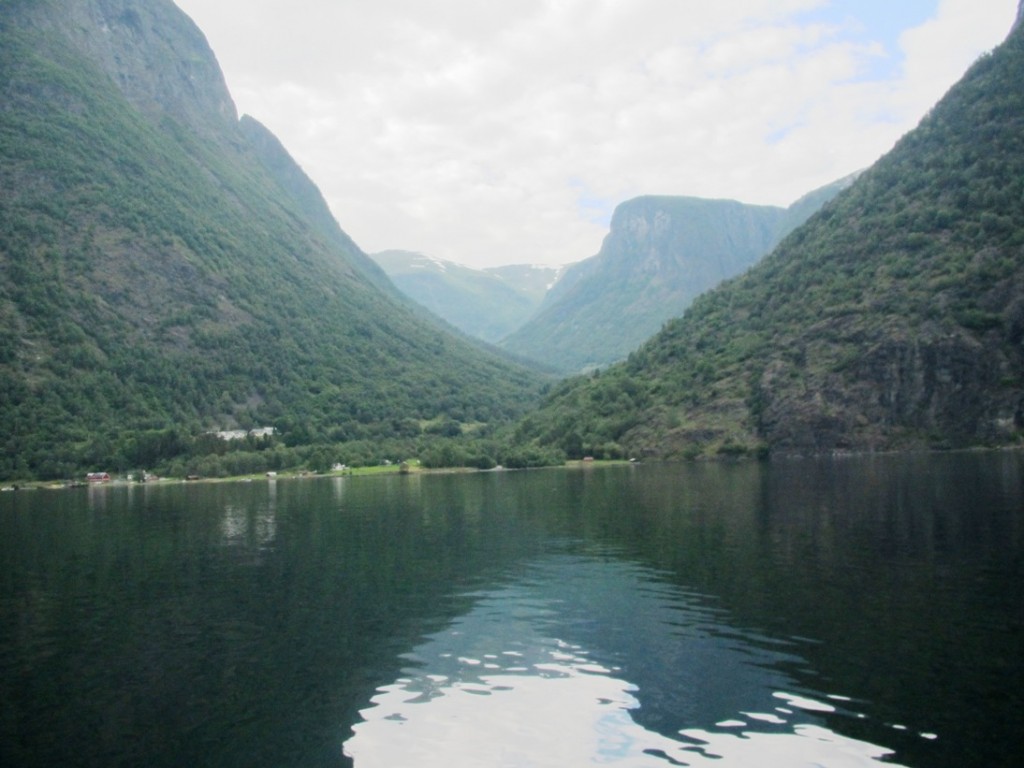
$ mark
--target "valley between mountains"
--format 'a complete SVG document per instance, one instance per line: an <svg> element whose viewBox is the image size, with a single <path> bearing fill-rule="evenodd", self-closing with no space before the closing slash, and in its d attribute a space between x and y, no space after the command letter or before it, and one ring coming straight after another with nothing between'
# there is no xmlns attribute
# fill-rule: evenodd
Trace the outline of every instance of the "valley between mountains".
<svg viewBox="0 0 1024 768"><path fill-rule="evenodd" d="M979 59L919 125L873 166L783 208L679 196L643 196L618 205L601 249L562 270L520 266L481 271L398 251L368 255L340 227L317 188L273 134L253 117L238 114L204 34L169 0L13 0L0 6L0 415L4 428L0 475L5 481L81 479L88 471L206 477L415 461L429 467L529 467L585 458L689 459L819 453L1021 446L1024 427L1024 30L1018 21L1001 46Z"/></svg>

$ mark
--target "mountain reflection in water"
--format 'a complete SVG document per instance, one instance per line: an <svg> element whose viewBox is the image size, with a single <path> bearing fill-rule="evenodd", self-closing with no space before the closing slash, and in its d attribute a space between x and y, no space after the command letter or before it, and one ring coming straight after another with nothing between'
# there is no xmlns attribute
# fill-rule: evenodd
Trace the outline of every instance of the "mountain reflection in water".
<svg viewBox="0 0 1024 768"><path fill-rule="evenodd" d="M623 765L861 766L890 760L914 768L1020 765L1019 715L1024 705L1024 451L769 462L593 467L581 470L404 476L212 484L168 484L0 494L0 766L327 768L372 766Z"/></svg>
<svg viewBox="0 0 1024 768"><path fill-rule="evenodd" d="M655 572L605 554L556 554L533 561L502 587L473 594L474 608L405 656L408 665L394 683L380 687L343 748L358 768L414 766L568 766L592 763L637 766L692 765L743 766L855 766L873 764L892 750L841 735L824 722L823 716L864 718L841 692L804 692L784 670L805 665L793 641L782 642L731 628L707 600L659 581Z"/></svg>

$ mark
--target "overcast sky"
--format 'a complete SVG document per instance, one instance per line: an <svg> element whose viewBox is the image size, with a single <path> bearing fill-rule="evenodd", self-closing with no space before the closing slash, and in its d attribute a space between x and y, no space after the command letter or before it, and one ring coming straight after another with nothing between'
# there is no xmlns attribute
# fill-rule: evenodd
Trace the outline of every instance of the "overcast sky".
<svg viewBox="0 0 1024 768"><path fill-rule="evenodd" d="M343 229L368 253L398 247L473 266L577 261L597 253L616 204L642 194L689 195L785 206L809 191L873 163L913 126L979 55L1003 41L1015 17L1017 0L418 0L174 0L207 34L240 112L252 115L273 131L320 188Z"/></svg>

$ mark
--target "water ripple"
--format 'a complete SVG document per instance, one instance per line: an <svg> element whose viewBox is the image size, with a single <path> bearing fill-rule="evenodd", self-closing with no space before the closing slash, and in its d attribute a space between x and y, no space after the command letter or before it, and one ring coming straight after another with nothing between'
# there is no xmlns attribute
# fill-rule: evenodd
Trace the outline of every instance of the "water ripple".
<svg viewBox="0 0 1024 768"><path fill-rule="evenodd" d="M395 682L379 687L343 749L359 768L418 766L569 766L595 764L637 767L674 765L759 766L863 766L892 755L892 750L835 733L821 718L849 703L842 695L815 697L795 690L779 665L802 660L764 638L726 626L723 615L700 604L697 596L650 582L650 574L627 562L561 556L544 559L521 578L502 588L475 593L475 606L444 631L429 637L403 660L409 664ZM659 678L679 694L674 698L658 695Z"/></svg>

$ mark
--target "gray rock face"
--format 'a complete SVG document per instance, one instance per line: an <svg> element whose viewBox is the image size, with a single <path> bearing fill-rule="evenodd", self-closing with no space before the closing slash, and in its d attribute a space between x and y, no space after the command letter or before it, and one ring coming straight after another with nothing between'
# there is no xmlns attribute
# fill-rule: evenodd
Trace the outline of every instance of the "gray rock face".
<svg viewBox="0 0 1024 768"><path fill-rule="evenodd" d="M609 364L625 357L672 318L681 315L698 295L751 267L783 238L849 185L856 176L850 176L806 195L788 208L750 205L730 200L714 200L677 196L643 196L620 204L614 213L609 231L598 254L569 268L548 293L535 317L500 344L506 349L544 363L561 372L573 373Z"/></svg>
<svg viewBox="0 0 1024 768"><path fill-rule="evenodd" d="M858 342L866 351L845 371L835 371L816 376L801 375L795 367L777 361L768 367L758 383L759 430L777 453L815 453L834 450L869 450L1005 443L1012 439L1021 422L1019 395L999 386L1006 376L1008 363L972 335L940 333L937 327L931 332L903 334Z"/></svg>
<svg viewBox="0 0 1024 768"><path fill-rule="evenodd" d="M728 200L648 196L627 201L616 208L608 234L598 254L568 269L547 295L535 318L501 344L505 349L531 357L568 374L621 359L658 330L664 321L682 313L696 295L753 264L773 246L784 209L766 206L752 206Z"/></svg>
<svg viewBox="0 0 1024 768"><path fill-rule="evenodd" d="M13 12L19 24L42 24L64 28L63 39L101 65L133 106L151 116L170 116L197 132L205 139L215 138L226 128L234 129L238 116L215 56L199 28L169 0L85 0L71 3L42 2L22 3Z"/></svg>

